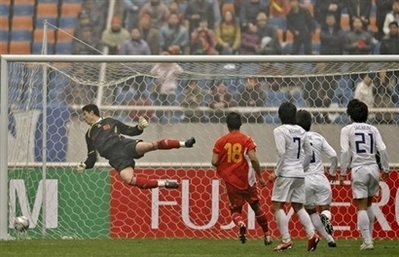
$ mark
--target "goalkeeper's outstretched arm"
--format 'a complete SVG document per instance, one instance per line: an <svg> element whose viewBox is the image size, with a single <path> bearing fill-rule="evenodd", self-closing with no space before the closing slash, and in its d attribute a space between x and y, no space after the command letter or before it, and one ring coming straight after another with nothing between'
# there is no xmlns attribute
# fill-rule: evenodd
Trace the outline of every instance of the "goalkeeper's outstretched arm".
<svg viewBox="0 0 399 257"><path fill-rule="evenodd" d="M85 161L78 164L78 171L81 173L83 173L85 169L89 169L94 167L94 165L97 160L97 153L93 144L89 138L87 133L85 137L88 151L88 155L86 160Z"/></svg>

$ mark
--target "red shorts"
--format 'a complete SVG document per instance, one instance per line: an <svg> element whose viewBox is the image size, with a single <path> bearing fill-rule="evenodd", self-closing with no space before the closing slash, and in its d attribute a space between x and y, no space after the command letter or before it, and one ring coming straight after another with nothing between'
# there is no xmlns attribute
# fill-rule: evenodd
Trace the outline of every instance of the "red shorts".
<svg viewBox="0 0 399 257"><path fill-rule="evenodd" d="M225 183L225 185L229 201L230 209L234 209L241 208L247 201L250 205L260 201L259 192L259 190L256 184L250 188L245 190L241 190L234 187L227 183Z"/></svg>

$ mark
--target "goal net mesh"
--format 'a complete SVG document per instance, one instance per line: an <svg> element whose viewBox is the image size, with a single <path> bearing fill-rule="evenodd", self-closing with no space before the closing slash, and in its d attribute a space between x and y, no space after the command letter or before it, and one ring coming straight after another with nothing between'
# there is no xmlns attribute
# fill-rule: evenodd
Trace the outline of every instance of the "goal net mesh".
<svg viewBox="0 0 399 257"><path fill-rule="evenodd" d="M13 228L14 217L25 215L31 220L27 236L53 238L123 238L164 237L235 238L237 231L231 220L224 188L210 164L213 142L226 131L225 114L232 110L242 112L244 119L243 132L252 136L258 144L258 156L266 173L273 169L276 159L272 130L281 123L276 112L281 102L290 101L300 109L306 108L312 113L314 121L312 129L324 135L339 154L339 130L351 121L345 113L346 103L355 96L367 102L371 96L355 90L362 83L370 84L372 95L369 107L372 114L369 121L379 128L386 143L392 166L399 158L397 147L399 140L397 136L399 117L399 62L330 62L327 57L325 62L258 62L246 63L230 62L102 62L9 62L8 155L9 202L8 207L8 232L11 237L19 236ZM178 180L182 186L176 190L159 189L142 190L125 185L104 159L99 159L94 169L88 170L82 175L77 173L76 164L86 159L87 151L84 136L88 126L81 117L81 106L91 103L99 105L103 116L110 116L135 126L139 117L144 116L151 124L139 138L149 142L163 138L175 138L183 140L195 135L197 142L194 148L148 153L137 162L136 173L153 178ZM381 182L381 191L374 203L376 238L397 238L399 229L395 216L395 188L399 188L399 175L393 171L392 180L387 183ZM356 226L356 214L349 185L340 188L333 183L332 223L335 229L334 237L359 237ZM273 237L279 237L271 209L270 197L272 184L262 190L262 205L267 213ZM262 231L256 224L253 212L246 207L244 213L247 221L249 238L262 238ZM306 236L292 210L287 210L291 219L290 226L293 237L301 238ZM47 126L43 132L44 110ZM43 165L45 148L45 170Z"/></svg>

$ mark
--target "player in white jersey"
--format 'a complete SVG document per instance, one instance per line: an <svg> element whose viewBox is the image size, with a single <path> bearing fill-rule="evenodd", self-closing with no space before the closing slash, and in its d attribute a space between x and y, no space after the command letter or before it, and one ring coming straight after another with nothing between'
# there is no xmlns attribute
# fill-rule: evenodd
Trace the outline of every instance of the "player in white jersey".
<svg viewBox="0 0 399 257"><path fill-rule="evenodd" d="M318 133L309 131L312 123L312 116L307 110L299 110L297 113L297 124L303 128L307 133L312 149L312 157L308 168L305 172L305 182L306 198L305 209L309 214L313 224L318 232L326 239L329 247L336 247L336 244L332 236L333 228L330 221L332 216L330 210L330 206L332 199L332 193L329 181L335 180L337 164L338 160L336 152L330 145L323 136ZM323 151L331 161L331 164L328 177L324 174L324 168L322 160L322 155ZM316 207L318 207L321 214L317 212Z"/></svg>
<svg viewBox="0 0 399 257"><path fill-rule="evenodd" d="M274 172L269 175L269 180L274 182L272 194L272 206L277 224L279 230L282 236L282 242L273 250L280 251L292 248L293 245L288 228L288 219L284 209L284 203L291 203L293 208L304 228L309 239L307 251L311 251L315 250L320 239L315 232L315 229L308 214L303 207L305 200L305 196L304 167L308 167L311 157L311 147L306 135L306 131L296 124L296 108L293 104L286 102L279 107L278 114L282 122L282 125L273 130L278 156L277 166Z"/></svg>
<svg viewBox="0 0 399 257"><path fill-rule="evenodd" d="M375 217L371 206L373 197L379 190L380 169L382 170L381 180L389 180L389 168L386 147L379 131L376 127L366 123L368 116L368 108L366 104L356 99L352 99L348 104L346 113L351 117L353 123L342 128L340 137L341 151L341 173L339 178L341 185L346 178L348 167L351 167L351 180L353 197L357 203L358 227L362 236L364 241L360 247L360 250L370 250L374 249L373 241L372 237L374 220ZM380 158L380 167L377 163L376 158L377 151L379 152Z"/></svg>

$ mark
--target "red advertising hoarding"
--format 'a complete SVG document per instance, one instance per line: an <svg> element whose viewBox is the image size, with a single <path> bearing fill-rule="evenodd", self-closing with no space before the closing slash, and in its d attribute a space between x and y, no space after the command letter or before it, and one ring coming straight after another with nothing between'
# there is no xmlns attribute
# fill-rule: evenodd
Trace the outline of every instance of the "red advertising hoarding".
<svg viewBox="0 0 399 257"><path fill-rule="evenodd" d="M156 179L174 179L180 182L180 189L149 189L143 190L126 185L121 181L116 172L112 172L111 181L111 236L115 238L169 238L173 237L186 238L232 238L237 236L237 230L231 220L224 188L213 169L148 169L144 170L136 170L136 175L143 175ZM374 198L373 209L376 217L374 237L379 238L399 238L399 171L393 171L389 182L380 182L380 193ZM331 211L333 215L332 223L335 229L334 238L359 238L357 227L357 215L349 184L344 186L332 184L333 200ZM270 182L265 188L261 189L263 207L267 214L273 237L280 237L271 209L271 192L272 186ZM252 211L246 206L244 210L244 216L247 220L248 238L262 237L262 232L256 221ZM306 237L302 227L292 209L286 207L290 220L289 226L293 238Z"/></svg>

